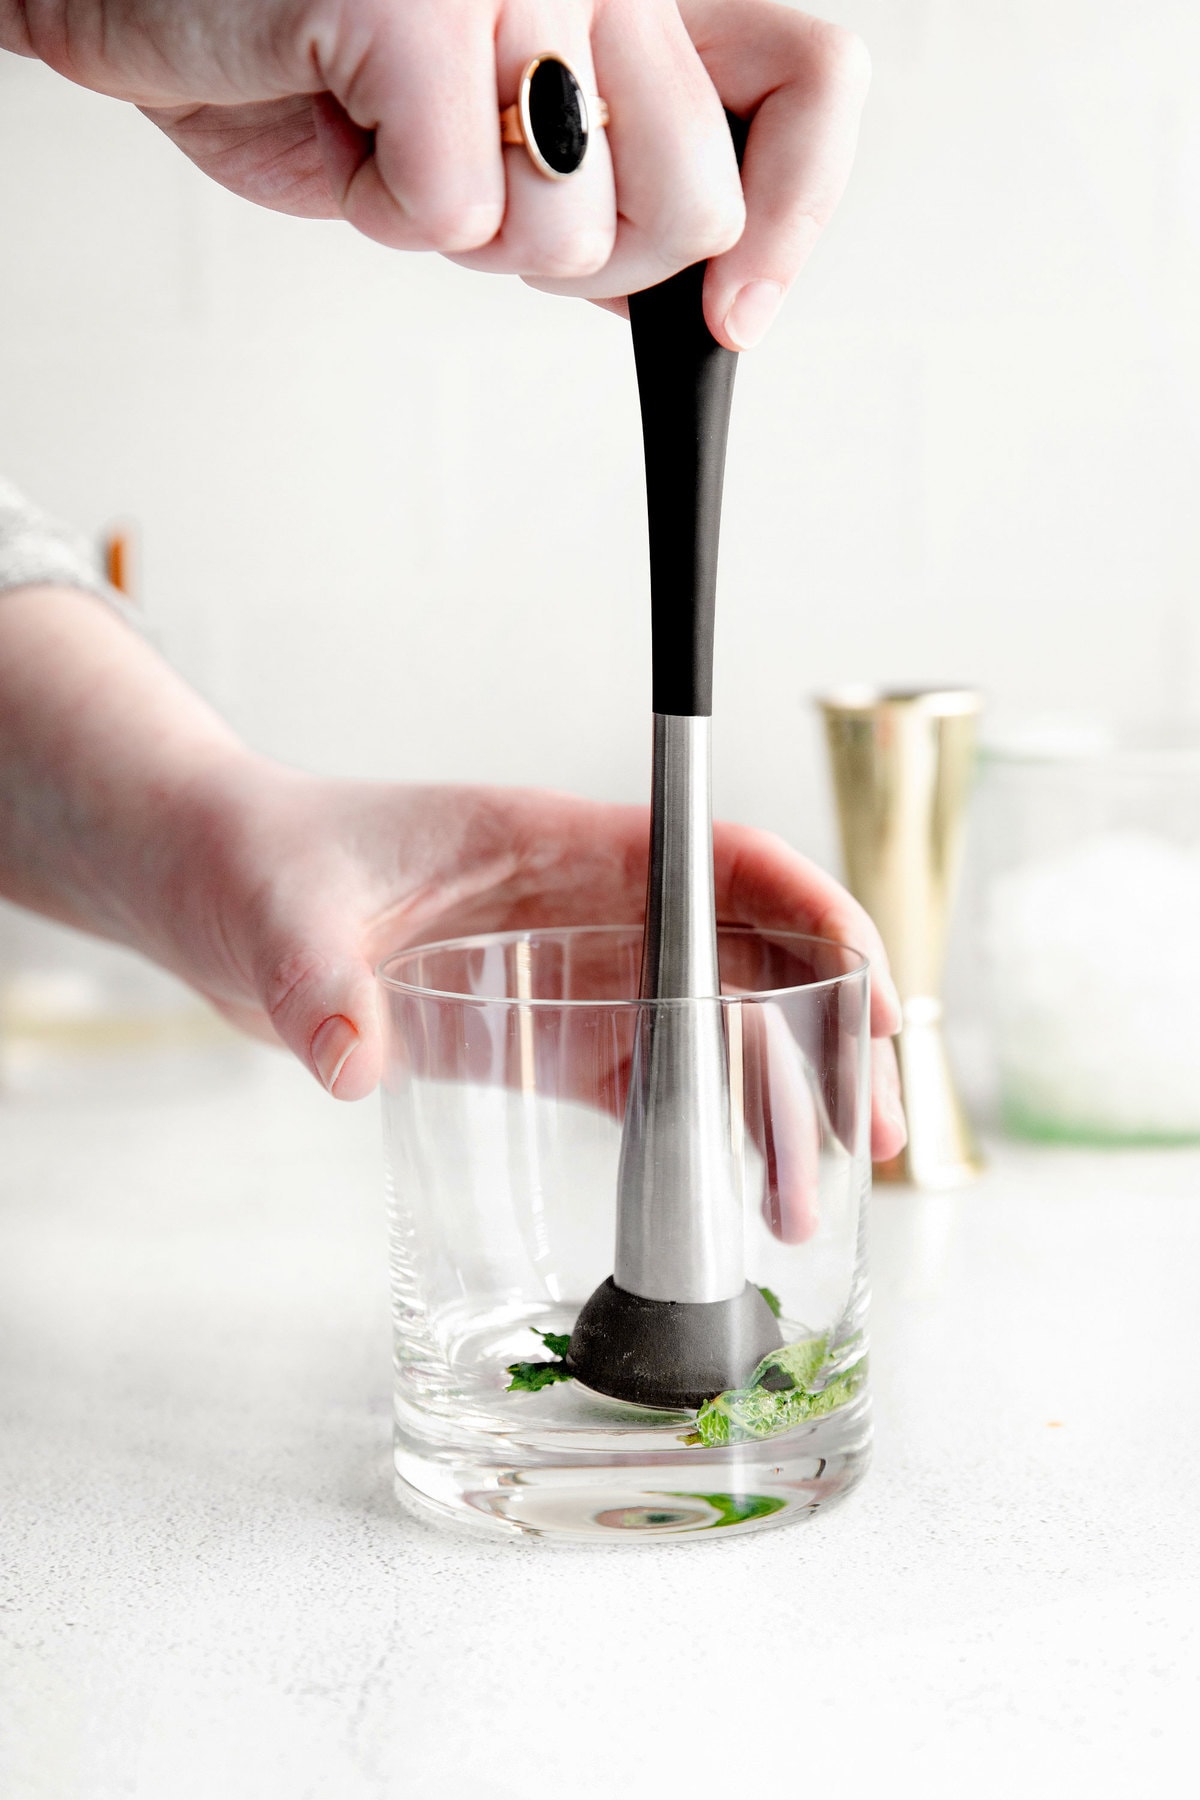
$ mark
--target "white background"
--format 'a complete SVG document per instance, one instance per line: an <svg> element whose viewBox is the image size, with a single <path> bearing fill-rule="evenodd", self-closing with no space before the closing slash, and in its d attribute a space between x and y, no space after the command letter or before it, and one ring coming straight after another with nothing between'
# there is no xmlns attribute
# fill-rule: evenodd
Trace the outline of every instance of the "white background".
<svg viewBox="0 0 1200 1800"><path fill-rule="evenodd" d="M207 183L138 113L14 57L0 57L0 466L38 499L89 529L131 518L141 532L143 597L160 642L259 747L312 768L340 773L555 784L602 796L643 798L648 782L648 608L639 437L627 328L598 310L369 244L343 226L271 216ZM987 687L995 720L1054 708L1200 723L1200 634L1193 622L1200 341L1200 11L1178 0L851 0L825 8L863 33L876 61L858 165L845 204L766 345L741 361L729 466L717 656L718 810L775 829L821 856L832 853L825 776L808 696L834 680L971 680Z"/></svg>

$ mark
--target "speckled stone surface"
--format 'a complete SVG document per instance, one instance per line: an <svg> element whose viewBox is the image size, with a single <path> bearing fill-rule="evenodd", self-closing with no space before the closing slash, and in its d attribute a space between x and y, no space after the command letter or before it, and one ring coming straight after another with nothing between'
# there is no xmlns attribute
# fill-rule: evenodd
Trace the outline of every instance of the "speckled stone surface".
<svg viewBox="0 0 1200 1800"><path fill-rule="evenodd" d="M1194 1316L1200 1268L1200 1155L998 1150L985 1184L959 1196L876 1195L874 1361L878 1430L874 1471L843 1509L790 1529L728 1542L601 1549L481 1538L409 1516L393 1500L389 1479L388 1340L377 1118L373 1106L336 1108L297 1069L265 1055L186 1097L0 1101L0 1786L7 1800L416 1800L709 1796L742 1791L876 1796L1184 1795L1191 1789L1200 1602L1195 1499L1200 1467Z"/></svg>

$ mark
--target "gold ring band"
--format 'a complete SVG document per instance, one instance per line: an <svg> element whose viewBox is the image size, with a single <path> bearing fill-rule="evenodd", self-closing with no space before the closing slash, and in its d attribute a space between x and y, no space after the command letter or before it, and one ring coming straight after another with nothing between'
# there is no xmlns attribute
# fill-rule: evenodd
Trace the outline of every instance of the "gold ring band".
<svg viewBox="0 0 1200 1800"><path fill-rule="evenodd" d="M573 70L562 58L546 52L530 60L521 74L518 100L499 113L501 144L524 148L539 173L551 179L566 179L583 165L592 132L608 126L610 117L608 105L599 95L586 95Z"/></svg>

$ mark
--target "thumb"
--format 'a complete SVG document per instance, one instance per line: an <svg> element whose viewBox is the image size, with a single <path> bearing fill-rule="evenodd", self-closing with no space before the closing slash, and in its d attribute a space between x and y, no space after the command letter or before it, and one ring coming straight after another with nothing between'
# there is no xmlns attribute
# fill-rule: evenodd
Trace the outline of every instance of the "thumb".
<svg viewBox="0 0 1200 1800"><path fill-rule="evenodd" d="M372 1093L380 1078L382 1051L378 1003L373 971L358 949L333 935L326 939L311 934L304 939L275 945L264 957L256 978L263 1006L279 1038L337 1100L358 1100Z"/></svg>

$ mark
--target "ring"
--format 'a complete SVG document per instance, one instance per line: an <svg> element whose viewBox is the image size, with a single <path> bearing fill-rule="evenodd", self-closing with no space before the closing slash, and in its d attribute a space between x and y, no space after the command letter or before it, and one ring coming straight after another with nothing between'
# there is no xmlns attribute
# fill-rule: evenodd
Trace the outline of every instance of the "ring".
<svg viewBox="0 0 1200 1800"><path fill-rule="evenodd" d="M500 113L501 143L523 146L538 172L551 179L564 179L578 171L585 159L592 130L608 126L609 106L598 96L585 95L571 67L558 56L543 54L532 59L522 72L518 100Z"/></svg>

